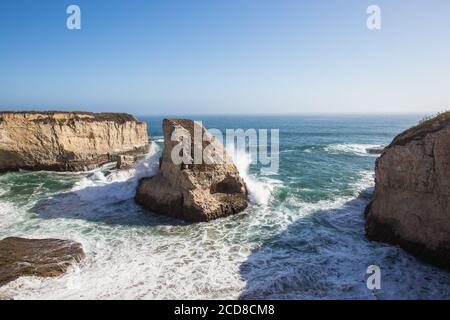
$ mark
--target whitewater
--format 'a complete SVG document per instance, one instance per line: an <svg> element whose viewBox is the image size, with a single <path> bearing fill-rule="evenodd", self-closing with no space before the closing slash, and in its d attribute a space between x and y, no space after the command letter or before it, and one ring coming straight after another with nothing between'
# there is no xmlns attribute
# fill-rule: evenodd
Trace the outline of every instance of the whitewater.
<svg viewBox="0 0 450 320"><path fill-rule="evenodd" d="M373 190L373 167L375 156L365 152L366 147L386 145L393 134L386 135L385 119L373 124L369 133L363 128L358 132L361 121L348 120L343 127L342 119L334 120L336 132L330 129L324 133L323 119L305 119L300 132L298 123L291 123L286 119L260 119L259 124L282 122L280 174L267 177L260 176L245 153L234 159L250 191L250 207L240 214L206 223L192 224L147 212L133 201L139 179L157 174L162 142L156 133L151 145L151 152L130 170L118 171L108 165L88 173L62 174L47 172L11 172L0 176L0 237L19 236L34 238L64 238L81 242L87 257L61 277L53 278L22 277L0 288L0 295L17 299L314 299L446 299L450 298L450 275L445 272L421 262L397 247L368 241L364 235L364 211ZM366 288L367 267L373 264L380 265L382 272L382 290L373 291ZM216 127L229 126L226 119L213 118L203 121ZM351 137L346 133L336 138L342 127L351 129ZM248 123L243 119L228 119L233 122ZM407 124L399 121L395 131ZM373 132L374 125L380 126L380 130ZM158 130L150 126L150 133Z"/></svg>

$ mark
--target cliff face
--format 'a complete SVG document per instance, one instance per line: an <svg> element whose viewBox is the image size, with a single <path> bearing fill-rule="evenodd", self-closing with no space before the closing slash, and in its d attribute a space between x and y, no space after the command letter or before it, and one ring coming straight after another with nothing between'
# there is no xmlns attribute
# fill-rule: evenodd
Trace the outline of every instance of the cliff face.
<svg viewBox="0 0 450 320"><path fill-rule="evenodd" d="M390 145L386 148L376 164L376 185L373 202L366 208L366 229L367 235L370 239L398 244L419 257L437 265L450 269L450 113L446 113L410 129L397 136Z"/></svg>
<svg viewBox="0 0 450 320"><path fill-rule="evenodd" d="M0 171L13 170L18 169L68 171L78 171L89 170L108 162L115 161L119 155L130 154L134 155L147 153L149 148L146 124L127 114L113 113L60 112L0 112Z"/></svg>
<svg viewBox="0 0 450 320"><path fill-rule="evenodd" d="M163 214L189 221L206 221L238 213L247 207L247 191L244 181L239 175L237 168L226 155L222 144L215 140L200 124L188 119L165 119L163 123L164 139L164 149L160 164L160 171L157 176L141 180L136 195L136 201L154 212ZM200 147L204 150L208 147L214 150L215 154L224 154L224 158L219 161L212 161L208 163L196 164L174 164L171 155L178 141L171 141L172 133L177 129L188 133L192 138L191 152L188 157L194 159L194 129L203 135L203 143L199 143Z"/></svg>

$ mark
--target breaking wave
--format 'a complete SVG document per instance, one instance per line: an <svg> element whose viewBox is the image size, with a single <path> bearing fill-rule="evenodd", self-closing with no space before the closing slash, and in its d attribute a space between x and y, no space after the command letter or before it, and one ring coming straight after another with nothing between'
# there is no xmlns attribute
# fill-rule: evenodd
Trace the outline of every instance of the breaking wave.
<svg viewBox="0 0 450 320"><path fill-rule="evenodd" d="M82 201L98 201L98 199L115 201L126 200L134 197L139 180L145 177L154 176L158 171L159 162L158 160L160 147L152 141L150 147L150 152L146 155L144 159L135 163L133 168L128 170L118 170L104 171L101 169L96 170L76 183L71 191L76 193Z"/></svg>
<svg viewBox="0 0 450 320"><path fill-rule="evenodd" d="M363 156L366 156L370 154L367 151L367 149L376 148L381 148L384 146L373 144L360 144L344 143L342 144L333 144L326 147L325 146L325 151L332 153L338 154L339 153L345 153Z"/></svg>
<svg viewBox="0 0 450 320"><path fill-rule="evenodd" d="M133 201L135 189L140 178L157 174L161 137L154 137L150 154L131 170L117 171L107 166L86 174L69 174L17 172L0 176L0 236L22 236L32 238L62 238L81 242L87 258L58 278L22 277L0 288L0 297L22 299L288 299L450 299L450 274L420 262L397 247L369 241L364 236L364 208L368 202L373 182L373 158L367 155L365 148L379 146L372 144L353 144L354 135L365 133L359 124L352 126L354 119L346 125L352 131L345 143L335 144L335 139L323 134L318 139L295 132L296 128L309 125L300 119L285 118L285 150L280 150L280 174L268 178L260 176L247 154L240 154L234 160L249 189L252 204L240 214L209 222L191 224L147 212ZM366 267L371 264L380 265L382 272L382 290L374 292L366 288ZM374 120L369 134L376 133L366 141L384 144L402 128L391 129L387 139L385 124ZM261 119L261 126L270 127L272 119ZM320 133L322 129L313 125L308 131ZM330 153L356 156L329 157ZM238 118L232 118L233 125L239 125ZM289 131L293 135L291 140L286 138Z"/></svg>
<svg viewBox="0 0 450 320"><path fill-rule="evenodd" d="M278 180L267 178L269 177L257 177L256 175L252 174L250 169L252 162L252 158L250 154L239 149L238 152L230 153L230 155L237 168L240 175L244 180L248 189L249 193L249 200L253 203L259 205L267 205L271 199L271 195L275 186L281 184L282 182ZM231 147L227 150L232 150Z"/></svg>
<svg viewBox="0 0 450 320"><path fill-rule="evenodd" d="M87 176L83 178L75 184L71 191L76 193L82 201L98 201L99 199L115 201L126 200L134 197L138 183L141 178L154 176L158 172L160 148L155 142L151 142L150 152L143 161L137 162L133 168L129 170L110 170L98 169L92 172ZM258 178L250 173L250 166L252 162L250 155L244 152L239 152L233 159L240 174L244 180L248 188L250 201L259 205L265 205L269 202L274 186L281 183L280 181L268 178Z"/></svg>

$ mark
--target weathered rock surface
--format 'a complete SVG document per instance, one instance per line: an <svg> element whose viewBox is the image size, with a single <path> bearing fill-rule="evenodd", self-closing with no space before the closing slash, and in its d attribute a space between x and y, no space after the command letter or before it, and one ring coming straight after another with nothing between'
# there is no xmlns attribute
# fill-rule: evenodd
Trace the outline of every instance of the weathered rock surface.
<svg viewBox="0 0 450 320"><path fill-rule="evenodd" d="M141 180L135 198L137 202L154 212L190 221L206 221L238 213L247 207L247 191L246 186L237 169L224 151L223 145L219 142L198 123L188 119L165 119L163 123L164 139L164 148L162 157L160 161L160 171L157 176ZM194 137L194 129L204 135L203 143L196 144L202 149L209 147L213 149L215 155L220 154L224 156L218 162L216 158L208 164L204 161L200 164L176 164L172 161L171 154L173 149L179 142L170 140L174 130L184 130ZM190 158L194 160L194 138L192 138Z"/></svg>
<svg viewBox="0 0 450 320"><path fill-rule="evenodd" d="M138 121L135 117L128 114L118 113L59 112L0 112L0 171L22 169L35 170L80 171L90 170L106 163L116 161L118 156L128 154L135 155L147 153L149 148L148 137L146 123Z"/></svg>
<svg viewBox="0 0 450 320"><path fill-rule="evenodd" d="M121 170L125 169L129 169L132 168L136 160L136 158L135 156L127 155L120 155L117 160L116 169L121 169Z"/></svg>
<svg viewBox="0 0 450 320"><path fill-rule="evenodd" d="M376 186L373 200L366 210L366 233L370 239L398 244L420 258L450 270L450 113L446 113L410 129L397 136L393 141L384 151L376 163Z"/></svg>
<svg viewBox="0 0 450 320"><path fill-rule="evenodd" d="M56 277L66 272L71 265L82 260L85 256L81 244L69 240L47 239L28 239L13 237L9 237L0 241L0 286L1 286L22 276Z"/></svg>

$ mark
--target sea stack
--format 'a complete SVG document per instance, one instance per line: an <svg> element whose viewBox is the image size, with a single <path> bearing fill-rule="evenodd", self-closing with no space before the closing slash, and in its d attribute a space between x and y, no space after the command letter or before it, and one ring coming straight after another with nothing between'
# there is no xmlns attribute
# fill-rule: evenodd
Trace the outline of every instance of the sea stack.
<svg viewBox="0 0 450 320"><path fill-rule="evenodd" d="M215 139L200 123L187 119L165 119L163 123L164 141L164 148L160 163L159 175L141 180L135 197L136 201L153 212L167 215L173 217L195 222L206 221L235 214L244 210L247 206L247 188L236 167L226 153L222 144ZM207 161L202 159L201 163L173 163L172 154L175 147L179 147L180 141L176 139L172 142L172 134L176 131L183 132L192 137L190 142L191 146L189 154L184 154L185 158L193 160L195 157L194 153L196 148L200 148L200 153L207 149L213 150L212 154L221 156ZM200 143L194 144L194 133L201 133Z"/></svg>
<svg viewBox="0 0 450 320"><path fill-rule="evenodd" d="M376 183L373 201L369 205L366 210L366 232L369 239L397 244L418 257L437 265L450 270L450 111L424 122L398 135L384 151L376 163Z"/></svg>
<svg viewBox="0 0 450 320"><path fill-rule="evenodd" d="M120 155L138 155L148 153L149 147L146 123L138 121L134 116L123 113L101 113L48 111L50 112L0 112L0 171L17 170L17 169L63 171L84 171L93 169L103 164L116 161Z"/></svg>

